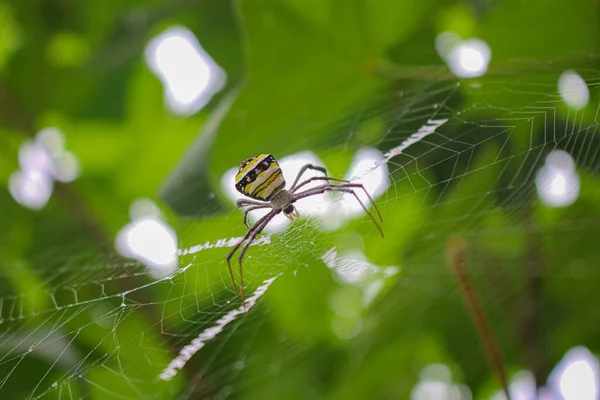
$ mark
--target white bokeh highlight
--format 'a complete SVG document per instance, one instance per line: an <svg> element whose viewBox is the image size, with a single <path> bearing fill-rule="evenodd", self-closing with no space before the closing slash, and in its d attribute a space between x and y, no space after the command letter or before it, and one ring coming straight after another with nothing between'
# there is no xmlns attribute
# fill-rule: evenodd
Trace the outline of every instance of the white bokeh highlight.
<svg viewBox="0 0 600 400"><path fill-rule="evenodd" d="M159 279L169 275L175 271L178 264L177 247L177 234L166 222L161 219L160 212L151 200L145 199L137 199L130 207L131 222L124 226L118 233L115 240L115 246L120 255L138 260L148 266L150 274Z"/></svg>
<svg viewBox="0 0 600 400"><path fill-rule="evenodd" d="M399 268L394 266L382 267L369 262L367 258L362 251L356 249L344 252L340 254L335 247L329 250L321 257L323 261L330 269L334 271L336 280L343 284L360 286L365 285L365 290L370 292L365 294L365 303L370 302L377 293L375 290L380 289L379 285L372 287L364 284L372 283L376 281L380 278L387 278L396 274L399 272Z"/></svg>
<svg viewBox="0 0 600 400"><path fill-rule="evenodd" d="M168 108L174 113L182 115L190 115L198 111L207 104L214 94L221 90L227 78L224 72L204 50L192 32L183 26L172 26L151 40L145 51L146 62L158 78L162 81L165 91L165 97Z"/></svg>
<svg viewBox="0 0 600 400"><path fill-rule="evenodd" d="M536 175L536 188L541 201L549 207L565 207L575 202L578 197L580 190L580 180L575 168L575 162L570 154L562 150L553 150L546 158L545 163Z"/></svg>
<svg viewBox="0 0 600 400"><path fill-rule="evenodd" d="M568 351L554 368L548 377L546 385L537 389L535 379L532 373L528 371L520 371L513 375L509 385L510 399L517 400L595 400L599 399L600 371L600 364L598 358L591 353L586 347L578 346ZM501 390L497 390L490 400L506 400L506 394Z"/></svg>
<svg viewBox="0 0 600 400"><path fill-rule="evenodd" d="M511 400L534 400L536 399L543 400L538 397L535 379L532 373L526 370L522 370L515 373L511 378L508 389L510 394ZM506 393L502 390L497 390L491 398L491 400L506 400Z"/></svg>
<svg viewBox="0 0 600 400"><path fill-rule="evenodd" d="M559 94L566 105L575 110L581 110L587 105L590 95L588 86L582 77L573 70L566 70L560 75L557 85Z"/></svg>
<svg viewBox="0 0 600 400"><path fill-rule="evenodd" d="M32 141L27 141L20 146L18 154L19 166L22 171L36 172L51 176L54 168L50 154L46 148L36 140Z"/></svg>
<svg viewBox="0 0 600 400"><path fill-rule="evenodd" d="M19 149L19 170L12 173L9 179L9 191L14 199L23 206L34 210L41 210L50 199L55 181L66 182L72 182L80 176L80 165L76 156L65 149L65 141L64 136L58 128L50 127L40 130L34 140L24 142Z"/></svg>
<svg viewBox="0 0 600 400"><path fill-rule="evenodd" d="M446 63L451 72L458 77L463 78L469 78L478 77L484 75L487 70L489 62L491 58L491 50L488 44L483 40L476 38L462 40L460 36L453 32L443 32L436 37L435 47L439 55Z"/></svg>
<svg viewBox="0 0 600 400"><path fill-rule="evenodd" d="M549 379L549 385L552 391L555 395L560 394L560 398L564 400L597 400L599 393L598 391L600 375L599 360L588 349L582 346L578 346L569 350L551 373Z"/></svg>
<svg viewBox="0 0 600 400"><path fill-rule="evenodd" d="M33 210L40 210L46 205L50 198L53 190L53 184L51 179L46 175L33 172L15 171L10 176L8 185L10 193L14 200L23 206Z"/></svg>
<svg viewBox="0 0 600 400"><path fill-rule="evenodd" d="M458 384L452 382L452 375L450 369L442 363L434 363L428 365L423 368L420 374L420 380L411 392L410 400L470 400L472 396L469 388L464 385Z"/></svg>
<svg viewBox="0 0 600 400"><path fill-rule="evenodd" d="M378 150L374 148L363 148L358 150L344 178L354 183L362 184L373 200L377 199L386 191L390 184L387 163L384 162L384 155ZM355 218L364 217L365 211L352 194L343 194L339 201L330 205L329 209L323 222L327 227L335 228L349 220ZM354 189L356 194L375 219L378 220L377 213L373 208L367 195L362 189Z"/></svg>

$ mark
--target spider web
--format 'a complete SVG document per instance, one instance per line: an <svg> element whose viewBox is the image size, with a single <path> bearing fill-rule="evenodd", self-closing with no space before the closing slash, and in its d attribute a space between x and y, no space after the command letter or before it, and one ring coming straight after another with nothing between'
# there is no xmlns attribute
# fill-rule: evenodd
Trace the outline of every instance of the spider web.
<svg viewBox="0 0 600 400"><path fill-rule="evenodd" d="M444 256L450 236L459 236L469 244L469 266L509 364L522 366L520 333L510 332L504 311L526 305L521 286L509 283L523 269L519 239L594 235L600 221L585 213L566 213L564 218L544 217L547 224L534 223L536 213L548 214L535 185L553 150L565 150L572 158L582 182L595 179L598 168L598 70L577 69L586 81L591 101L580 111L568 107L556 88L563 66L541 62L529 66L524 74L487 77L483 88L477 80L432 79L405 91L388 94L337 121L329 121L337 133L327 137L318 153L306 152L281 161L288 184L301 164L309 160L327 166L328 155L354 148L355 156L343 175L365 184L374 195L384 218L384 240L350 196L331 195L308 199L299 208L304 218L289 226L277 219L247 253L244 270L249 313L243 315L223 259L243 233L240 211L230 208L226 219L198 221L181 226L177 233L181 243L176 272L158 279L143 264L80 254L73 258L66 244L34 257L41 259L62 258L61 268L43 274L37 287L19 291L7 271L0 282L0 392L19 393L25 398L276 398L295 394L299 397L364 397L392 382L403 381L408 393L418 380L418 369L434 361L449 364L458 377L493 376L478 345ZM362 394L358 385L367 381L361 366L386 361L386 352L396 360L413 359L414 371L379 371L377 389ZM530 275L548 282L558 279L576 279L577 284L598 275L582 266L576 274L556 268L532 271ZM593 252L583 251L578 266L593 261ZM574 239L558 243L557 254L578 242ZM233 203L235 192L227 193L228 174L224 175L222 189ZM448 330L452 318L466 328ZM231 230L225 238L211 232ZM582 201L590 200L582 183ZM598 322L588 313L588 323Z"/></svg>

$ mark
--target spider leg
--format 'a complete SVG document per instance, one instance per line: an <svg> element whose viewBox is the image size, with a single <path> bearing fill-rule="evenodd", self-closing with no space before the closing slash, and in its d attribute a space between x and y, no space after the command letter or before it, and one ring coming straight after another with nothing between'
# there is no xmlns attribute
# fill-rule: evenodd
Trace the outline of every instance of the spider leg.
<svg viewBox="0 0 600 400"><path fill-rule="evenodd" d="M232 280L233 285L237 295L239 295L239 290L238 292L237 286L235 282L231 266L230 261L233 255L239 248L253 233L265 220L272 218L274 212L271 212L262 217L253 225L248 230L242 239L238 242L227 256L226 258L228 265L229 273Z"/></svg>
<svg viewBox="0 0 600 400"><path fill-rule="evenodd" d="M373 216L368 210L364 204L360 199L356 193L350 188L358 186L362 187L362 184L344 184L340 185L324 184L297 194L293 195L292 203L303 198L315 195L324 193L328 191L337 191L352 194L356 199L359 203L363 209L370 218L377 228L382 236L384 236L382 229ZM372 199L367 193L373 205L376 207Z"/></svg>
<svg viewBox="0 0 600 400"><path fill-rule="evenodd" d="M241 198L236 201L236 206L239 208L245 207L245 206L264 205L269 205L266 203Z"/></svg>
<svg viewBox="0 0 600 400"><path fill-rule="evenodd" d="M255 210L265 208L270 208L270 206L265 204L260 204L262 205L257 205L248 207L244 212L244 216L243 221L245 226L249 229L250 229L250 227L247 222L248 217L248 213Z"/></svg>
<svg viewBox="0 0 600 400"><path fill-rule="evenodd" d="M312 177L307 179L296 186L290 189L290 192L293 193L310 182L319 180L322 181L327 181L327 182L331 181L345 183L350 183L350 181L341 179L339 179L327 176L323 176L325 177Z"/></svg>
<svg viewBox="0 0 600 400"><path fill-rule="evenodd" d="M238 257L240 277L241 284L242 300L244 307L244 311L247 312L246 308L244 287L242 271L242 260L245 253L251 244L256 238L256 236L262 232L262 231L274 216L278 214L281 210L276 211L272 211L268 214L270 217L261 222L261 226L258 227L254 232L251 237L247 240Z"/></svg>
<svg viewBox="0 0 600 400"><path fill-rule="evenodd" d="M342 183L334 186L352 188L358 188L363 190L363 191L369 199L370 203L374 206L380 220L383 221L382 216L376 204L366 189L363 184L352 183L349 181L326 176L324 177L313 177L308 179L297 185L294 189L290 189L291 193L293 193L299 189L303 186L313 181L321 180L328 181L340 182ZM327 185L326 183L322 186Z"/></svg>
<svg viewBox="0 0 600 400"><path fill-rule="evenodd" d="M381 222L383 221L382 216L376 204L366 189L363 184L353 183L341 183L343 184L336 185L334 186L338 186L348 188L358 188L363 190L366 195L376 211Z"/></svg>
<svg viewBox="0 0 600 400"><path fill-rule="evenodd" d="M376 211L381 222L382 220L382 216L376 204L368 192L365 188L363 184L353 183L346 181L343 183L335 185L329 184L324 184L310 189L305 192L307 192L310 190L316 189L327 186L331 187L350 188L355 188L362 189L366 195ZM316 177L310 179L319 180L326 180L323 178L329 178L327 177Z"/></svg>
<svg viewBox="0 0 600 400"><path fill-rule="evenodd" d="M311 164L304 164L306 165L302 166L295 179L290 189L288 189L292 192L293 192L301 177L307 170L313 170L321 172L325 175L327 175L326 169L322 167L313 165Z"/></svg>

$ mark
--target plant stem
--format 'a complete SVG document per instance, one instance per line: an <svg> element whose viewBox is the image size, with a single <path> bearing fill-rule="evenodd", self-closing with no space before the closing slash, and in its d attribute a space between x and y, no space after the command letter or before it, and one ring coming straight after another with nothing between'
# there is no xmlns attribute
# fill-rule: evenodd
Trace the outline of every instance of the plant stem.
<svg viewBox="0 0 600 400"><path fill-rule="evenodd" d="M466 266L465 257L467 246L466 242L462 238L454 237L449 240L447 248L447 263L456 279L470 313L471 318L488 359L488 361L495 372L499 380L508 400L510 400L510 396L508 388L508 383L501 356L496 341L490 328L478 297L470 282Z"/></svg>

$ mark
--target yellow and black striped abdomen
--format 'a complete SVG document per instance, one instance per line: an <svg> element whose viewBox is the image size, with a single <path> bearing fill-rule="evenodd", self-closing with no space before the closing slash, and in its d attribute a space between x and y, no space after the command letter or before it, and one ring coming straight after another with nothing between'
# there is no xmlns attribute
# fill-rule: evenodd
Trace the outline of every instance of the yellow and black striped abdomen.
<svg viewBox="0 0 600 400"><path fill-rule="evenodd" d="M236 180L235 187L241 193L251 198L263 201L269 201L277 193L285 187L285 181L281 170L278 163L272 155L268 154L262 154L246 160L240 165L240 169L235 179Z"/></svg>

